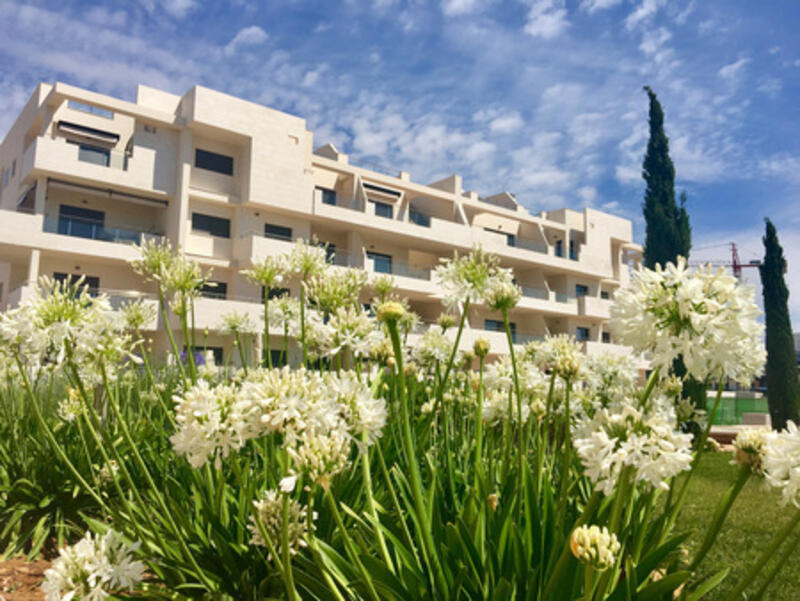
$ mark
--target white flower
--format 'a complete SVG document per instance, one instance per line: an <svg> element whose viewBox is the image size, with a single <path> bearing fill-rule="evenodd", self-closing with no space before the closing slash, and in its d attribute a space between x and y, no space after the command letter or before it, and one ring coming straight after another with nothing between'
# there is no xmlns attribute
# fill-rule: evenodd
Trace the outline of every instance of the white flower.
<svg viewBox="0 0 800 601"><path fill-rule="evenodd" d="M499 279L511 283L512 278L510 270L499 268L499 258L495 255L486 252L480 247L474 247L468 255L460 256L456 253L452 259L448 258L441 259L441 264L434 269L433 278L443 291L443 303L450 308L460 307L466 301L479 302L483 299L490 285L497 284Z"/></svg>
<svg viewBox="0 0 800 601"><path fill-rule="evenodd" d="M750 465L754 473L762 474L764 456L768 442L768 438L770 431L766 429L757 428L739 431L733 443L734 449L734 459L731 464Z"/></svg>
<svg viewBox="0 0 800 601"><path fill-rule="evenodd" d="M653 365L668 370L676 358L681 356L690 375L698 379L727 377L747 384L762 371L766 356L762 341L763 327L756 319L761 314L755 303L752 288L743 286L732 276L727 275L720 269L713 272L710 266L689 274L684 258L679 257L677 265L669 264L663 269L658 265L655 271L642 268L635 273L631 286L617 292L611 311L610 328L615 337L639 353L645 353Z"/></svg>
<svg viewBox="0 0 800 601"><path fill-rule="evenodd" d="M343 350L347 349L356 357L362 357L370 355L375 345L379 343L383 336L383 332L379 329L377 320L362 309L350 307L340 307L332 314L328 324L331 331L330 340L331 344L330 355L334 355Z"/></svg>
<svg viewBox="0 0 800 601"><path fill-rule="evenodd" d="M765 434L766 444L763 453L763 467L765 476L768 483L781 490L783 503L791 503L800 508L800 431L794 423L789 420L786 430L779 432L772 432Z"/></svg>
<svg viewBox="0 0 800 601"><path fill-rule="evenodd" d="M42 587L46 601L66 601L82 599L106 599L111 593L123 590L131 590L142 581L144 565L132 557L140 544L127 545L119 534L110 529L104 536L95 536L87 532L84 538L74 545L59 550L59 557L45 573L45 577Z"/></svg>
<svg viewBox="0 0 800 601"><path fill-rule="evenodd" d="M596 408L593 415L585 415L578 418L575 428L574 444L587 476L603 494L611 494L623 468L629 465L635 469L636 479L663 490L668 490L667 480L681 472L690 469L692 460L691 435L677 432L674 414L670 409L655 405L645 413L630 403L615 403L607 407Z"/></svg>
<svg viewBox="0 0 800 601"><path fill-rule="evenodd" d="M453 348L454 342L448 334L443 333L439 326L431 326L420 338L412 352L414 360L419 364L429 368L438 363L443 365L447 363Z"/></svg>
<svg viewBox="0 0 800 601"><path fill-rule="evenodd" d="M548 336L542 341L530 343L526 348L526 354L532 357L533 361L544 371L552 371L564 378L571 378L577 375L584 357L581 351L580 343L574 338L566 334L562 334L554 336Z"/></svg>
<svg viewBox="0 0 800 601"><path fill-rule="evenodd" d="M596 524L589 526L580 526L573 531L570 537L570 547L574 556L582 562L592 566L599 571L604 571L615 565L616 555L621 547L616 535L609 532L606 527L599 528Z"/></svg>

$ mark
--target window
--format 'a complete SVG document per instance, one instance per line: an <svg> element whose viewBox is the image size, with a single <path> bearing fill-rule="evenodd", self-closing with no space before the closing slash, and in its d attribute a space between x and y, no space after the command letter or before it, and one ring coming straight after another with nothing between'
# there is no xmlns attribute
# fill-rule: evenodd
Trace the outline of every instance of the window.
<svg viewBox="0 0 800 601"><path fill-rule="evenodd" d="M282 367L288 364L286 353L279 349L270 349L270 354L271 362L273 367Z"/></svg>
<svg viewBox="0 0 800 601"><path fill-rule="evenodd" d="M92 210L84 208L67 205L60 205L57 230L59 234L92 239L99 239L103 238L104 232L104 221L105 215L103 211Z"/></svg>
<svg viewBox="0 0 800 601"><path fill-rule="evenodd" d="M498 235L505 236L507 245L512 247L516 247L516 235L508 233L502 231L489 228L484 228L484 230Z"/></svg>
<svg viewBox="0 0 800 601"><path fill-rule="evenodd" d="M264 229L264 237L269 238L288 241L292 241L292 228L266 223Z"/></svg>
<svg viewBox="0 0 800 601"><path fill-rule="evenodd" d="M603 343L610 343L611 341L611 337L610 332L606 331L602 332L601 338Z"/></svg>
<svg viewBox="0 0 800 601"><path fill-rule="evenodd" d="M373 252L367 252L367 259L373 261L373 271L377 273L385 273L392 274L392 256Z"/></svg>
<svg viewBox="0 0 800 601"><path fill-rule="evenodd" d="M578 259L577 254L577 249L574 240L570 240L569 245L569 258L572 260L576 260Z"/></svg>
<svg viewBox="0 0 800 601"><path fill-rule="evenodd" d="M424 227L430 227L431 222L431 218L429 216L419 212L412 208L409 213L409 217L411 222Z"/></svg>
<svg viewBox="0 0 800 601"><path fill-rule="evenodd" d="M484 329L488 331L499 332L505 333L505 327L503 321L499 320L490 319L486 319L484 323ZM512 342L516 342L516 322L509 322L509 329L511 334Z"/></svg>
<svg viewBox="0 0 800 601"><path fill-rule="evenodd" d="M96 164L101 166L108 167L110 162L110 149L102 147L68 141L69 142L78 145L79 149L78 154L78 160L81 161Z"/></svg>
<svg viewBox="0 0 800 601"><path fill-rule="evenodd" d="M268 294L268 299L272 300L280 298L284 296L290 296L290 288L270 288ZM261 292L261 299L265 298L264 297L264 287L262 287Z"/></svg>
<svg viewBox="0 0 800 601"><path fill-rule="evenodd" d="M610 295L609 291L601 291L600 295L601 297L601 299L605 299L606 300L610 299Z"/></svg>
<svg viewBox="0 0 800 601"><path fill-rule="evenodd" d="M559 257L563 257L563 240L557 240L555 246L555 256Z"/></svg>
<svg viewBox="0 0 800 601"><path fill-rule="evenodd" d="M321 202L324 204L335 206L337 202L336 192L334 190L318 187L315 189L320 192Z"/></svg>
<svg viewBox="0 0 800 601"><path fill-rule="evenodd" d="M82 284L82 287L86 287L89 295L96 296L99 294L99 277L89 276L84 276ZM82 276L81 274L69 274L62 272L55 272L52 277L55 281L72 285L78 282Z"/></svg>
<svg viewBox="0 0 800 601"><path fill-rule="evenodd" d="M195 162L195 167L229 176L233 176L233 158L228 156L200 149L196 149Z"/></svg>
<svg viewBox="0 0 800 601"><path fill-rule="evenodd" d="M371 201L374 205L374 211L376 216L392 219L393 217L393 205L376 201Z"/></svg>
<svg viewBox="0 0 800 601"><path fill-rule="evenodd" d="M580 284L576 284L575 287L575 293L576 297L580 298L581 297L586 296L589 294L589 290L588 286Z"/></svg>
<svg viewBox="0 0 800 601"><path fill-rule="evenodd" d="M576 332L576 336L577 340L582 342L584 341L588 341L590 336L590 331L588 327L577 327Z"/></svg>
<svg viewBox="0 0 800 601"><path fill-rule="evenodd" d="M225 238L230 238L230 220L228 219L212 216L200 213L192 213L192 230L205 232L213 236Z"/></svg>
<svg viewBox="0 0 800 601"><path fill-rule="evenodd" d="M97 107L74 100L68 100L68 108L85 112L107 118L113 118L114 113L108 110Z"/></svg>
<svg viewBox="0 0 800 601"><path fill-rule="evenodd" d="M220 299L225 299L227 295L227 282L210 281L202 286L200 289L200 295L207 298Z"/></svg>
<svg viewBox="0 0 800 601"><path fill-rule="evenodd" d="M194 360L196 365L205 365L207 353L212 355L215 365L222 365L224 356L222 347L214 346L207 346L203 347L194 347ZM188 361L187 352L187 347L184 345L181 355L181 360L184 364Z"/></svg>

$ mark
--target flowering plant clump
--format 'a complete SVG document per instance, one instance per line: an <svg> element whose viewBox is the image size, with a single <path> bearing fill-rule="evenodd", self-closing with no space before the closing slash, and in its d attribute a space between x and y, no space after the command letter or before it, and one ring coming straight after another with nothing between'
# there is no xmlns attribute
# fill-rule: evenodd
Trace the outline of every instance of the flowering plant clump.
<svg viewBox="0 0 800 601"><path fill-rule="evenodd" d="M115 592L125 590L131 590L143 580L144 564L134 559L140 543L127 544L119 533L110 530L102 536L86 533L85 537L71 547L61 549L52 567L45 571L45 578L42 588L45 594L46 601L69 601L73 599L84 599L88 601L97 601L105 599Z"/></svg>
<svg viewBox="0 0 800 601"><path fill-rule="evenodd" d="M618 291L611 312L611 331L620 342L631 346L637 352L645 353L654 366L668 370L676 358L682 357L689 374L701 381L709 377L719 378L724 376L747 384L762 371L766 356L762 343L763 327L756 319L759 313L752 289L738 284L737 280L720 269L713 271L709 266L690 273L684 259L680 257L677 265L657 266L656 270L641 269L635 272L631 286Z"/></svg>
<svg viewBox="0 0 800 601"><path fill-rule="evenodd" d="M793 423L784 433L742 433L735 444L740 473L720 501L702 539L685 566L674 560L677 526L689 482L701 463L722 388L705 424L696 406L680 398L686 379L666 372L679 355L695 377L748 378L763 355L750 296L734 282L708 270L689 274L683 264L637 273L630 291L620 290L613 310L617 337L651 358L654 369L642 386L640 358L583 354L596 349L562 333L519 347L511 323L525 320L512 271L483 249L442 261L433 275L443 288L447 310L437 319L430 310L434 299L403 299L388 276L368 281L363 271L331 266L326 248L300 241L290 253L256 262L241 273L264 290L253 312L224 315L213 332L195 330L195 302L209 275L169 244L147 242L133 267L158 286L158 325L149 300L114 311L108 299L80 285L47 281L34 300L0 316L0 404L7 419L0 420L0 511L5 551L38 550L55 538L64 549L44 583L48 599L102 599L132 591L143 598L284 599L288 600L523 599L550 601L566 596L594 601L663 598L683 587L685 599L699 599L727 576L707 577L701 568L747 478L762 473L788 504L800 505L800 435ZM776 554L800 519L800 506L771 548L740 580L730 599L736 599L766 565L780 566ZM469 323L499 311L506 338L480 339ZM224 367L215 365L216 346L225 346ZM77 541L70 537L88 526L95 533ZM277 285L296 295L275 297ZM260 313L264 338L254 334ZM143 333L159 339L140 344Z"/></svg>

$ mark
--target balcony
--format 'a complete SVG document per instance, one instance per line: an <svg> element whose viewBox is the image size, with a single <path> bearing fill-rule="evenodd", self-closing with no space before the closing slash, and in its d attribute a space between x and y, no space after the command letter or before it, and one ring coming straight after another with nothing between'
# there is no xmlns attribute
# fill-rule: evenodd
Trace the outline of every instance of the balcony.
<svg viewBox="0 0 800 601"><path fill-rule="evenodd" d="M134 229L120 228L110 228L99 222L75 217L67 218L44 218L43 232L114 243L141 245L144 241L163 240L163 235Z"/></svg>
<svg viewBox="0 0 800 601"><path fill-rule="evenodd" d="M466 225L435 217L415 213L411 221L404 221L378 216L353 207L359 206L355 201L347 201L341 200L344 204L331 205L319 201L314 203L314 213L318 216L335 220L351 228L355 226L379 231L383 234L397 235L412 239L422 239L435 243L463 249L468 249L472 247L471 229Z"/></svg>
<svg viewBox="0 0 800 601"><path fill-rule="evenodd" d="M289 238L266 237L258 233L251 232L242 235L234 243L233 248L234 258L242 265L250 265L266 256L276 255L291 252L295 246L295 242ZM328 264L343 267L362 267L360 253L352 253L351 251L328 247L327 252L327 258Z"/></svg>
<svg viewBox="0 0 800 601"><path fill-rule="evenodd" d="M611 300L590 296L582 296L577 298L578 314L588 316L604 319L609 319L610 315L610 309L612 302Z"/></svg>
<svg viewBox="0 0 800 601"><path fill-rule="evenodd" d="M44 174L80 180L87 184L101 184L134 192L146 193L148 197L165 200L174 185L174 178L164 174L164 169L157 165L156 155L147 148L135 147L135 154L130 157L119 151L110 151L109 166L80 159L80 147L61 138L38 137L26 149L23 155L21 174L23 179L31 175Z"/></svg>

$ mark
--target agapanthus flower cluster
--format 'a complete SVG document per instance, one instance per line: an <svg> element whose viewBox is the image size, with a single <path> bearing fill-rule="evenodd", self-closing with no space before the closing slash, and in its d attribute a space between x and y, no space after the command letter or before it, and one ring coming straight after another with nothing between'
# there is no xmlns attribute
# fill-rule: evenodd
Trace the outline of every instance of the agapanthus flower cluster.
<svg viewBox="0 0 800 601"><path fill-rule="evenodd" d="M574 432L574 446L583 465L586 476L594 483L596 489L608 495L612 492L623 469L628 466L634 469L636 480L663 490L668 490L668 480L682 471L690 469L692 460L691 435L676 431L677 426L674 414L669 406L654 404L647 410L640 409L632 402L616 402L607 407L597 407L593 415L587 414L578 418Z"/></svg>
<svg viewBox="0 0 800 601"><path fill-rule="evenodd" d="M481 302L489 290L496 287L503 282L511 284L514 279L510 269L500 268L498 257L485 251L480 247L474 247L468 255L460 256L456 253L453 258L442 259L440 264L434 269L433 276L434 281L443 288L443 303L450 308L458 308L468 301L473 302Z"/></svg>
<svg viewBox="0 0 800 601"><path fill-rule="evenodd" d="M334 355L341 351L347 350L357 357L364 357L371 354L375 346L383 338L383 334L376 319L360 307L339 307L331 316L328 324L330 328L330 340L331 346L329 354Z"/></svg>
<svg viewBox="0 0 800 601"><path fill-rule="evenodd" d="M484 379L485 388L488 392L484 400L483 411L483 418L485 422L493 425L506 420L519 421L519 414L516 401L508 402L515 392L513 368L509 355L504 355L486 367ZM537 418L542 416L545 409L545 402L548 392L548 380L538 367L528 360L518 360L517 369L521 397L522 419L523 423L527 421L532 412Z"/></svg>
<svg viewBox="0 0 800 601"><path fill-rule="evenodd" d="M94 384L101 381L104 368L108 377L114 378L121 365L128 360L136 362L141 361L134 353L137 343L126 330L125 321L121 313L114 310L105 294L91 295L81 279L76 282L58 281L42 276L34 296L18 307L0 315L0 344L4 345L12 352L18 352L23 359L29 372L35 374L42 368L60 374L71 360L85 382Z"/></svg>
<svg viewBox="0 0 800 601"><path fill-rule="evenodd" d="M419 339L412 350L412 354L413 358L419 365L429 369L434 367L437 363L441 365L445 365L449 359L453 349L454 341L449 335L444 333L441 327L437 326L430 326Z"/></svg>
<svg viewBox="0 0 800 601"><path fill-rule="evenodd" d="M88 533L76 544L59 550L59 556L45 572L42 587L46 601L69 601L73 600L100 601L117 592L124 590L132 590L142 581L144 570L144 563L133 559L140 543L127 544L118 532L110 530L101 536Z"/></svg>
<svg viewBox="0 0 800 601"><path fill-rule="evenodd" d="M759 474L763 473L763 460L767 445L769 430L759 428L743 430L738 433L733 443L734 451L734 458L732 463L742 465L749 465L753 472Z"/></svg>
<svg viewBox="0 0 800 601"><path fill-rule="evenodd" d="M612 399L631 398L636 391L638 378L638 369L630 355L619 355L611 353L600 353L595 355L591 355L584 357L580 368L579 377L585 390L595 398Z"/></svg>
<svg viewBox="0 0 800 601"><path fill-rule="evenodd" d="M599 527L595 525L589 526L580 526L573 531L570 538L570 548L574 556L581 562L591 566L599 571L604 571L612 567L616 561L616 556L620 550L621 546L615 534L608 531L607 527Z"/></svg>
<svg viewBox="0 0 800 601"><path fill-rule="evenodd" d="M285 295L273 300L269 303L268 312L269 323L271 327L276 327L280 329L290 328L295 324L299 324L300 309L299 300L287 295Z"/></svg>
<svg viewBox="0 0 800 601"><path fill-rule="evenodd" d="M580 343L566 333L553 336L547 336L544 340L530 343L526 346L526 355L544 371L553 372L565 379L571 379L577 375L584 357Z"/></svg>
<svg viewBox="0 0 800 601"><path fill-rule="evenodd" d="M221 327L222 333L230 335L241 335L254 334L258 333L258 329L248 314L234 311L220 315Z"/></svg>
<svg viewBox="0 0 800 601"><path fill-rule="evenodd" d="M772 432L765 434L767 442L763 452L763 469L767 482L781 491L784 504L791 503L800 509L800 430L795 423L788 421L786 430L779 432Z"/></svg>
<svg viewBox="0 0 800 601"><path fill-rule="evenodd" d="M306 287L308 299L313 302L324 314L331 314L342 308L348 308L358 305L360 295L367 281L367 272L363 270L331 268L329 267L322 272L310 278L307 283Z"/></svg>
<svg viewBox="0 0 800 601"><path fill-rule="evenodd" d="M333 345L333 330L329 322L327 322L324 316L320 311L313 309L307 309L305 313L305 345L309 357L313 359L318 359L329 356ZM299 319L290 325L290 329L289 333L297 340L301 340L303 335L301 323Z"/></svg>
<svg viewBox="0 0 800 601"><path fill-rule="evenodd" d="M610 330L620 342L633 347L634 351L645 354L654 367L667 371L677 357L681 356L689 374L699 380L727 377L747 384L762 371L766 356L762 341L763 327L757 320L760 311L756 305L752 288L743 286L732 276L725 274L721 269L713 271L709 265L690 274L684 258L678 258L678 265L657 266L655 270L641 269L636 272L630 286L617 292L611 311Z"/></svg>
<svg viewBox="0 0 800 601"><path fill-rule="evenodd" d="M133 301L122 304L120 308L125 320L126 327L134 332L138 332L144 329L151 329L155 324L157 313L157 307L155 303L142 299Z"/></svg>
<svg viewBox="0 0 800 601"><path fill-rule="evenodd" d="M333 373L285 369L252 369L241 384L210 386L205 382L199 382L182 396L176 396L176 419L179 429L171 439L176 452L185 456L194 467L201 467L211 458L218 463L232 451L238 450L248 441L276 432L282 434L285 447L294 460L294 472L307 474L311 480L323 486L347 464L352 443L371 444L379 437L386 420L385 400L374 398L369 388L351 372Z"/></svg>
<svg viewBox="0 0 800 601"><path fill-rule="evenodd" d="M271 288L276 287L281 284L289 268L287 259L285 255L269 255L254 261L250 269L241 270L241 273L252 283L258 286L262 286L266 293Z"/></svg>
<svg viewBox="0 0 800 601"><path fill-rule="evenodd" d="M262 492L258 500L253 502L260 525L251 514L248 526L251 533L250 544L265 547L271 545L277 553L281 553L282 528L284 523L283 510L284 496L276 490L268 490ZM287 528L290 554L294 555L302 548L307 547L308 527L308 513L306 508L295 500L288 500L288 511ZM311 522L316 519L316 512L314 512ZM268 554L268 559L272 558Z"/></svg>
<svg viewBox="0 0 800 601"><path fill-rule="evenodd" d="M298 276L304 280L320 274L324 272L327 266L327 253L325 247L314 241L308 242L302 239L298 239L292 249L286 257L287 272Z"/></svg>

